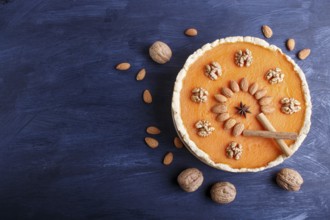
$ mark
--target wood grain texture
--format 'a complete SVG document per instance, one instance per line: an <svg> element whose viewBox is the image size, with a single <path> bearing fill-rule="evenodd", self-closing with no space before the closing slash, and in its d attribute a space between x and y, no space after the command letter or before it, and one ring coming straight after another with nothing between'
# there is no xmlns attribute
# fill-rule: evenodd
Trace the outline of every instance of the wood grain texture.
<svg viewBox="0 0 330 220"><path fill-rule="evenodd" d="M63 1L39 0L1 0L0 5L0 92L0 219L220 219L328 219L330 215L330 162L329 158L330 152L330 74L329 70L330 42L330 18L328 14L330 2L326 0L254 1L209 0L205 1L146 1L73 0ZM172 142L176 134L171 120L170 104L175 77L189 55L204 44L221 37L241 35L263 37L260 29L263 24L269 25L275 34L268 41L285 50L285 41L289 38L296 39L296 49L288 54L297 61L305 73L311 90L313 110L311 131L298 152L278 167L259 173L233 174L220 171L208 167L197 160L186 149L176 149ZM276 186L275 173L283 167L290 167L299 171L305 180L300 192L290 194ZM230 181L237 187L237 199L228 206L220 206L212 202L208 194L211 185L218 181ZM203 171L205 180L200 189L190 194L183 192L176 183L176 177L184 168L195 167ZM174 53L171 61L163 66L155 63L148 57L148 47L158 39L168 44ZM157 138L161 145L153 151L144 144L145 128L151 124L157 124L162 132ZM142 104L141 95L145 88L149 88L155 98L151 105ZM304 61L297 60L295 53L304 48L311 48L312 54ZM169 168L162 165L162 156L169 151L173 152L175 159ZM145 81L135 82L135 73L142 68L149 70ZM115 70L114 66L124 60L132 65L130 70L123 72ZM192 26L198 29L199 35L191 39L183 34L184 30Z"/></svg>

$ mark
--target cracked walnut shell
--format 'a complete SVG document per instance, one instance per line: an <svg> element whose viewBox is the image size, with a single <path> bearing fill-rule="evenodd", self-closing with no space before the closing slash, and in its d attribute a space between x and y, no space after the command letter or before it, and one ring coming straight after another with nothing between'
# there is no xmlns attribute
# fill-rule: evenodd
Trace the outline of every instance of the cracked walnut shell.
<svg viewBox="0 0 330 220"><path fill-rule="evenodd" d="M184 191L189 192L193 192L197 190L202 184L204 179L201 171L195 168L189 168L182 171L177 178L177 181L180 186Z"/></svg>
<svg viewBox="0 0 330 220"><path fill-rule="evenodd" d="M284 168L277 173L276 181L279 186L284 189L290 191L299 191L301 186L303 183L303 179L299 173L295 170L287 168Z"/></svg>
<svg viewBox="0 0 330 220"><path fill-rule="evenodd" d="M231 202L235 199L236 195L236 189L234 185L229 182L218 182L213 185L210 192L211 198L214 202L221 204L227 204Z"/></svg>

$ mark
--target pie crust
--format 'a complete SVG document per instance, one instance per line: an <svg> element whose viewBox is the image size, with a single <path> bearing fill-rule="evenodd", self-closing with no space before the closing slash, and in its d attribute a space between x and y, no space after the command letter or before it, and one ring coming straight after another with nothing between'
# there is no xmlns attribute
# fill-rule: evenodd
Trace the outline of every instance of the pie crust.
<svg viewBox="0 0 330 220"><path fill-rule="evenodd" d="M311 123L311 119L312 105L308 85L305 76L303 72L293 59L283 53L279 47L272 45L261 39L254 37L246 36L248 37L237 36L235 37L230 37L219 39L211 43L206 44L191 55L189 56L180 72L179 72L175 83L172 100L172 116L175 127L180 138L190 152L203 162L214 168L231 172L256 172L273 167L283 162L287 158L284 154L280 155L274 160L264 166L255 168L234 168L227 164L223 163L217 163L212 160L209 155L198 147L194 141L190 138L181 116L180 93L183 87L183 82L191 65L208 51L221 44L229 43L244 42L251 43L271 50L280 52L286 59L289 62L293 65L295 71L301 80L301 87L305 100L305 115L303 125L298 134L297 140L289 146L293 152L297 151L309 131Z"/></svg>

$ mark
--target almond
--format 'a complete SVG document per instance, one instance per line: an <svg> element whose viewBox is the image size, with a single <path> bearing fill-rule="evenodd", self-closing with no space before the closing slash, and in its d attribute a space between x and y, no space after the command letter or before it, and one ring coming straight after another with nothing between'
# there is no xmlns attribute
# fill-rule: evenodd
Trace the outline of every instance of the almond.
<svg viewBox="0 0 330 220"><path fill-rule="evenodd" d="M267 114L271 113L275 111L275 108L273 106L265 105L266 106L261 106L261 111L266 114Z"/></svg>
<svg viewBox="0 0 330 220"><path fill-rule="evenodd" d="M286 45L288 50L290 51L294 50L295 46L295 40L291 38L287 40Z"/></svg>
<svg viewBox="0 0 330 220"><path fill-rule="evenodd" d="M262 27L262 31L265 37L267 38L271 38L273 34L273 33L272 29L268 26L267 25L263 25Z"/></svg>
<svg viewBox="0 0 330 220"><path fill-rule="evenodd" d="M302 60L306 59L310 54L311 52L311 50L307 48L304 49L299 51L298 56L299 59Z"/></svg>
<svg viewBox="0 0 330 220"><path fill-rule="evenodd" d="M126 62L121 63L117 64L116 69L118 70L125 71L123 70L128 70L130 67L131 66L130 63Z"/></svg>
<svg viewBox="0 0 330 220"><path fill-rule="evenodd" d="M255 93L255 98L258 100L265 96L267 94L267 90L263 89L260 90Z"/></svg>
<svg viewBox="0 0 330 220"><path fill-rule="evenodd" d="M216 114L220 113L224 113L227 112L227 106L224 104L218 104L214 106L211 108L211 111L214 113L218 113Z"/></svg>
<svg viewBox="0 0 330 220"><path fill-rule="evenodd" d="M249 85L247 80L248 79L244 78L240 81L240 87L242 91L247 92L248 90Z"/></svg>
<svg viewBox="0 0 330 220"><path fill-rule="evenodd" d="M240 90L238 83L235 81L231 80L230 83L230 87L233 92L239 92Z"/></svg>
<svg viewBox="0 0 330 220"><path fill-rule="evenodd" d="M176 148L182 148L183 146L183 144L181 140L179 139L181 138L175 137L174 140L174 144Z"/></svg>
<svg viewBox="0 0 330 220"><path fill-rule="evenodd" d="M231 129L236 123L236 120L232 118L228 119L224 124L224 129L227 130Z"/></svg>
<svg viewBox="0 0 330 220"><path fill-rule="evenodd" d="M228 99L224 96L220 94L216 94L215 97L215 98L218 102L225 103L227 100Z"/></svg>
<svg viewBox="0 0 330 220"><path fill-rule="evenodd" d="M228 112L224 112L226 113L222 113L217 116L216 120L220 122L226 121L230 116Z"/></svg>
<svg viewBox="0 0 330 220"><path fill-rule="evenodd" d="M232 134L234 135L232 136L237 136L241 135L244 130L244 124L242 123L238 123L234 126L233 130Z"/></svg>
<svg viewBox="0 0 330 220"><path fill-rule="evenodd" d="M273 98L274 97L269 96L265 96L263 97L259 100L259 104L263 106L266 105L268 105L272 102Z"/></svg>
<svg viewBox="0 0 330 220"><path fill-rule="evenodd" d="M145 140L146 143L149 147L155 149L153 148L157 148L159 144L157 140L153 138L149 137L146 137Z"/></svg>
<svg viewBox="0 0 330 220"><path fill-rule="evenodd" d="M190 37L196 36L198 33L197 29L193 28L190 28L185 30L185 35L189 36Z"/></svg>
<svg viewBox="0 0 330 220"><path fill-rule="evenodd" d="M148 104L152 103L152 96L149 90L144 90L143 94L143 98L144 102Z"/></svg>
<svg viewBox="0 0 330 220"><path fill-rule="evenodd" d="M172 163L173 159L173 153L172 152L168 152L164 157L163 162L164 165L170 165Z"/></svg>
<svg viewBox="0 0 330 220"><path fill-rule="evenodd" d="M143 69L142 69L137 73L136 78L137 81L140 81L144 79L146 75L146 71L144 67Z"/></svg>
<svg viewBox="0 0 330 220"><path fill-rule="evenodd" d="M155 135L156 134L160 134L161 133L160 129L154 126L149 126L146 130L147 133L150 134Z"/></svg>
<svg viewBox="0 0 330 220"><path fill-rule="evenodd" d="M252 95L254 95L258 89L258 84L257 83L253 83L253 85L252 83L249 89L249 93Z"/></svg>
<svg viewBox="0 0 330 220"><path fill-rule="evenodd" d="M221 93L225 96L229 98L233 96L233 94L232 90L229 89L229 88L223 87L225 88L221 88Z"/></svg>

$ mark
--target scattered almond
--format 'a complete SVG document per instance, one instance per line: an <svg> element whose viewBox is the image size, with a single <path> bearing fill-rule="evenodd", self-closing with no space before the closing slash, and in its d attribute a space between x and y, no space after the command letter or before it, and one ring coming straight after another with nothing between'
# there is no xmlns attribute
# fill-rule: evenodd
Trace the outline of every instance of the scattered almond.
<svg viewBox="0 0 330 220"><path fill-rule="evenodd" d="M170 165L172 163L173 159L173 153L172 152L168 152L164 157L163 162L164 165Z"/></svg>
<svg viewBox="0 0 330 220"><path fill-rule="evenodd" d="M143 98L144 102L148 104L152 103L152 96L149 90L144 90L143 94Z"/></svg>
<svg viewBox="0 0 330 220"><path fill-rule="evenodd" d="M249 87L249 86L247 78L243 78L240 82L240 87L242 91L247 92Z"/></svg>
<svg viewBox="0 0 330 220"><path fill-rule="evenodd" d="M242 123L238 123L234 126L233 130L232 134L234 135L232 136L237 136L241 135L244 130L244 124Z"/></svg>
<svg viewBox="0 0 330 220"><path fill-rule="evenodd" d="M274 97L269 96L265 96L263 97L259 100L259 104L263 106L266 105L268 105L272 102L273 98Z"/></svg>
<svg viewBox="0 0 330 220"><path fill-rule="evenodd" d="M215 97L215 98L218 102L225 103L227 100L228 99L224 96L220 94L216 94Z"/></svg>
<svg viewBox="0 0 330 220"><path fill-rule="evenodd" d="M218 113L216 114L220 113L224 113L227 112L227 106L224 104L218 104L214 106L211 108L211 111L214 113Z"/></svg>
<svg viewBox="0 0 330 220"><path fill-rule="evenodd" d="M146 137L145 140L146 143L149 147L155 149L153 148L157 148L159 144L157 140L153 138L149 137Z"/></svg>
<svg viewBox="0 0 330 220"><path fill-rule="evenodd" d="M140 81L144 79L146 75L146 71L144 67L143 69L142 69L137 73L136 78L137 81Z"/></svg>
<svg viewBox="0 0 330 220"><path fill-rule="evenodd" d="M286 45L288 50L290 51L294 50L295 46L295 40L291 38L287 40Z"/></svg>
<svg viewBox="0 0 330 220"><path fill-rule="evenodd" d="M146 130L147 133L150 134L154 135L159 134L161 133L160 129L154 126L149 126Z"/></svg>
<svg viewBox="0 0 330 220"><path fill-rule="evenodd" d="M275 111L275 108L273 106L265 105L266 106L261 106L261 111L266 114L267 114L271 113Z"/></svg>
<svg viewBox="0 0 330 220"><path fill-rule="evenodd" d="M231 129L236 123L236 120L232 118L231 118L227 120L224 125L224 129L227 130Z"/></svg>
<svg viewBox="0 0 330 220"><path fill-rule="evenodd" d="M253 95L257 92L258 88L258 84L257 83L253 83L253 85L252 83L249 89L249 92L252 96Z"/></svg>
<svg viewBox="0 0 330 220"><path fill-rule="evenodd" d="M228 112L224 112L226 113L222 113L217 116L216 120L220 122L226 121L230 116Z"/></svg>
<svg viewBox="0 0 330 220"><path fill-rule="evenodd" d="M232 90L228 89L230 88L223 87L222 89L221 87L221 93L225 96L229 98L233 96L233 94Z"/></svg>
<svg viewBox="0 0 330 220"><path fill-rule="evenodd" d="M119 63L116 67L117 70L122 70L120 71L128 70L130 67L131 66L130 63L126 62L122 62L124 63Z"/></svg>
<svg viewBox="0 0 330 220"><path fill-rule="evenodd" d="M272 29L268 26L267 25L263 25L262 27L262 31L265 37L267 38L271 38L273 34L273 33Z"/></svg>
<svg viewBox="0 0 330 220"><path fill-rule="evenodd" d="M230 87L233 92L239 92L240 90L239 86L237 82L233 80L231 80L230 83Z"/></svg>
<svg viewBox="0 0 330 220"><path fill-rule="evenodd" d="M258 100L265 96L267 94L267 90L263 89L260 90L255 93L255 98Z"/></svg>
<svg viewBox="0 0 330 220"><path fill-rule="evenodd" d="M299 51L298 56L299 59L302 60L306 59L310 54L311 52L311 50L307 48L304 49Z"/></svg>
<svg viewBox="0 0 330 220"><path fill-rule="evenodd" d="M183 144L181 140L179 139L181 138L175 137L174 140L174 144L176 148L182 148L183 146Z"/></svg>
<svg viewBox="0 0 330 220"><path fill-rule="evenodd" d="M193 28L190 28L185 30L185 34L190 37L196 36L198 33L197 29Z"/></svg>

